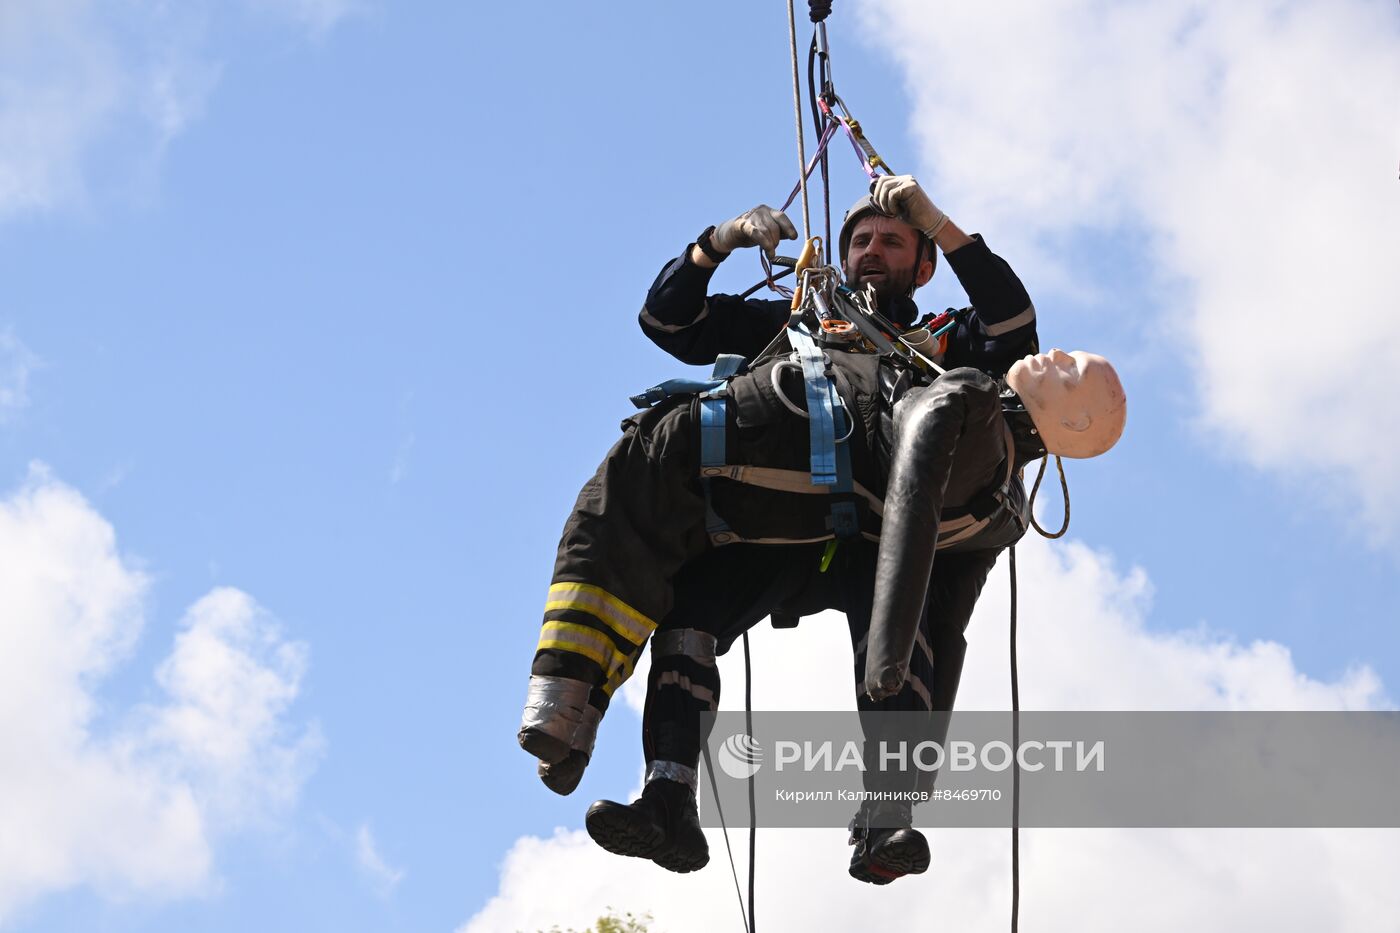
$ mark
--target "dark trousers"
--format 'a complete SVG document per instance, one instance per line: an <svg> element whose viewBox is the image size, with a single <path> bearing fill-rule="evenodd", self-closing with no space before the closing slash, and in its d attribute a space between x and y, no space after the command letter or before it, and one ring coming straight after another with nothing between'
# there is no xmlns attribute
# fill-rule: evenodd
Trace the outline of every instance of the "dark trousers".
<svg viewBox="0 0 1400 933"><path fill-rule="evenodd" d="M656 630L656 646L667 645L666 633L693 630L715 637L717 654L724 654L736 639L773 612L803 616L830 609L845 613L852 647L853 682L857 709L862 713L947 711L953 708L966 649L964 634L977 598L1001 548L950 552L939 556L930 585L930 595L911 663L909 680L900 692L877 703L864 694L865 650L873 592L876 544L860 540L842 542L827 572L819 572L824 545L735 545L710 551L684 567L675 582L676 604ZM715 663L693 650L653 651L643 722L643 750L647 763L670 762L696 769L702 748L701 713L717 709L721 685ZM878 741L882 731L878 716L862 716L868 745ZM930 730L937 731L939 723L931 718Z"/></svg>

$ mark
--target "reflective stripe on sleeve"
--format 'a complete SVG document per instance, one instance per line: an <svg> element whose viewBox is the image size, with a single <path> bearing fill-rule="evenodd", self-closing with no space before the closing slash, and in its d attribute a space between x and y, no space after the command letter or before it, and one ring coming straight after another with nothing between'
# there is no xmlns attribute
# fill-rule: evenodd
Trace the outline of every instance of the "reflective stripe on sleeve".
<svg viewBox="0 0 1400 933"><path fill-rule="evenodd" d="M710 311L710 303L706 301L702 310L695 318L684 324L665 324L651 314L647 307L643 306L640 316L642 321L650 328L665 333L674 333L684 330L697 324L706 318Z"/></svg>
<svg viewBox="0 0 1400 933"><path fill-rule="evenodd" d="M991 337L1000 336L1018 328L1032 323L1036 318L1035 309L1032 303L1026 310L1007 320L995 324L985 325L985 333Z"/></svg>

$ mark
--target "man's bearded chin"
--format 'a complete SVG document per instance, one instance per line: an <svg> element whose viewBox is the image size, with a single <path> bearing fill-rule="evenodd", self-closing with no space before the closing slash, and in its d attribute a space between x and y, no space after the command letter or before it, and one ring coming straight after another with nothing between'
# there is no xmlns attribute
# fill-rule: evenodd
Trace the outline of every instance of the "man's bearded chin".
<svg viewBox="0 0 1400 933"><path fill-rule="evenodd" d="M894 272L884 272L872 280L875 289L878 311L898 322L898 316L890 312L901 311L908 312L900 308L909 298L913 289L914 279L913 269L904 273ZM848 285L857 290L863 288L866 283L864 275L857 275L853 282L848 276Z"/></svg>

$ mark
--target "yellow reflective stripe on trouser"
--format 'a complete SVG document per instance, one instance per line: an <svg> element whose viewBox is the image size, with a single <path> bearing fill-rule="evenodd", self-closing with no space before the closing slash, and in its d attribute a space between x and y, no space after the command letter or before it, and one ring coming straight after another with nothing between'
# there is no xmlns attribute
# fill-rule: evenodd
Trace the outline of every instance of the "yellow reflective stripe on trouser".
<svg viewBox="0 0 1400 933"><path fill-rule="evenodd" d="M632 673L632 668L630 662L628 665L615 671L602 686L601 689L605 695L611 697L613 693Z"/></svg>
<svg viewBox="0 0 1400 933"><path fill-rule="evenodd" d="M641 647L656 627L655 622L597 586L580 583L567 582L554 584L550 587L546 610L574 610L588 613L603 622L621 637Z"/></svg>
<svg viewBox="0 0 1400 933"><path fill-rule="evenodd" d="M632 659L619 650L606 635L586 626L558 621L549 621L544 624L537 650L552 649L575 653L591 659L602 668L608 681L604 688L608 693L630 675L632 670Z"/></svg>

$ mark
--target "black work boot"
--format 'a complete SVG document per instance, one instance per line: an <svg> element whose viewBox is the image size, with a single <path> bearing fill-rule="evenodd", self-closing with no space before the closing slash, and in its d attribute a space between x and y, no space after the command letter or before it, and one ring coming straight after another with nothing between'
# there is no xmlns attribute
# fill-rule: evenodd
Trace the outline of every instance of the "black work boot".
<svg viewBox="0 0 1400 933"><path fill-rule="evenodd" d="M605 849L615 854L651 859L661 867L673 872L684 873L700 869L709 862L708 845L699 823L695 794L687 784L658 777L646 783L639 799L628 805L606 800L597 801L588 810L585 821L586 828L592 839Z"/></svg>
<svg viewBox="0 0 1400 933"><path fill-rule="evenodd" d="M904 802L863 803L851 827L850 844L855 846L848 873L858 880L882 886L905 875L924 873L930 864L930 852L927 841L922 833L912 827L912 805Z"/></svg>

